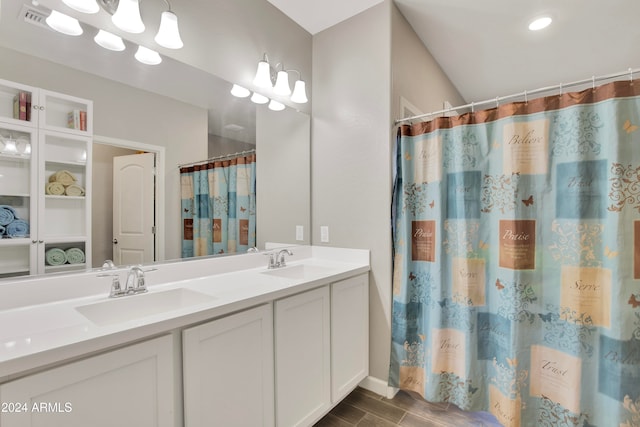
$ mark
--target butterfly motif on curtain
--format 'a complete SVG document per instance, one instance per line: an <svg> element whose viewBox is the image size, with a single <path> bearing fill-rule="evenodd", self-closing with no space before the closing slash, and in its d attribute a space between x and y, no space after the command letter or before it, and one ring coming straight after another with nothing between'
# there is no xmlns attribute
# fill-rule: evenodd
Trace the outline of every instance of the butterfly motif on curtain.
<svg viewBox="0 0 640 427"><path fill-rule="evenodd" d="M517 359L518 358L509 359L511 358L506 357L506 360L509 365L509 366L513 367L517 367L518 362Z"/></svg>
<svg viewBox="0 0 640 427"><path fill-rule="evenodd" d="M528 199L523 199L522 201L524 205L528 207L534 204L534 202L533 195L530 195Z"/></svg>
<svg viewBox="0 0 640 427"><path fill-rule="evenodd" d="M607 257L611 259L616 257L620 254L619 253L618 251L613 251L607 246L606 245L604 252Z"/></svg>
<svg viewBox="0 0 640 427"><path fill-rule="evenodd" d="M498 142L494 140L492 146L493 144L493 148L497 149L500 148L500 143L498 143Z"/></svg>
<svg viewBox="0 0 640 427"><path fill-rule="evenodd" d="M241 212L245 212L246 210L247 209L241 206L240 209Z"/></svg>
<svg viewBox="0 0 640 427"><path fill-rule="evenodd" d="M412 158L409 152L405 152L405 159L408 161L412 160Z"/></svg>
<svg viewBox="0 0 640 427"><path fill-rule="evenodd" d="M634 308L636 308L640 306L640 300L638 300L635 294L631 294L629 298L628 303L630 305Z"/></svg>
<svg viewBox="0 0 640 427"><path fill-rule="evenodd" d="M409 277L410 280L412 281L416 279L416 277L413 272L410 272Z"/></svg>
<svg viewBox="0 0 640 427"><path fill-rule="evenodd" d="M496 287L499 291L505 288L504 284L498 279L496 279L495 285Z"/></svg>
<svg viewBox="0 0 640 427"><path fill-rule="evenodd" d="M629 134L637 130L638 128L638 126L636 125L632 125L630 121L631 120L626 120L623 126L623 127L627 134Z"/></svg>
<svg viewBox="0 0 640 427"><path fill-rule="evenodd" d="M484 240L480 240L478 245L480 249L487 250L485 249L489 249L489 245L488 243L483 241Z"/></svg>
<svg viewBox="0 0 640 427"><path fill-rule="evenodd" d="M434 208L435 204L435 200L432 200L429 204L430 208Z"/></svg>

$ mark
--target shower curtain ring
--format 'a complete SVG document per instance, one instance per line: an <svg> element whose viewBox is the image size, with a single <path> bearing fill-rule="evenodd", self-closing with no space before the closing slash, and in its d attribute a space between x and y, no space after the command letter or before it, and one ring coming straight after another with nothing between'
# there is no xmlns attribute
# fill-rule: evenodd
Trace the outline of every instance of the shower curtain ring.
<svg viewBox="0 0 640 427"><path fill-rule="evenodd" d="M471 102L471 112L474 113L474 102Z"/></svg>
<svg viewBox="0 0 640 427"><path fill-rule="evenodd" d="M592 89L595 90L595 76L592 76Z"/></svg>
<svg viewBox="0 0 640 427"><path fill-rule="evenodd" d="M630 80L630 84L633 85L633 71L631 67L629 68Z"/></svg>
<svg viewBox="0 0 640 427"><path fill-rule="evenodd" d="M525 89L524 94L524 98L525 104L528 104L527 92Z"/></svg>
<svg viewBox="0 0 640 427"><path fill-rule="evenodd" d="M496 96L496 108L500 107L499 106L499 96Z"/></svg>
<svg viewBox="0 0 640 427"><path fill-rule="evenodd" d="M561 82L559 85L559 95L561 98L563 91L563 85Z"/></svg>

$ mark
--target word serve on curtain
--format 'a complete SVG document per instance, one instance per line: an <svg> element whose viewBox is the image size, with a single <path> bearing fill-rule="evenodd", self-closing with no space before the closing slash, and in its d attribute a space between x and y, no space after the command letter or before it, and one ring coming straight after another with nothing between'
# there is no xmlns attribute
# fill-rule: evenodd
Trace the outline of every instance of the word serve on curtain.
<svg viewBox="0 0 640 427"><path fill-rule="evenodd" d="M427 400L451 402L467 410L489 410L504 426L640 426L640 129L640 80L610 83L588 90L502 105L494 109L400 127L397 150L397 176L394 191L394 273L390 385L422 394Z"/></svg>
<svg viewBox="0 0 640 427"><path fill-rule="evenodd" d="M180 169L182 204L183 239L182 244L182 257L190 257L224 253L245 252L256 243L256 157L254 153L249 155L229 159L213 161Z"/></svg>

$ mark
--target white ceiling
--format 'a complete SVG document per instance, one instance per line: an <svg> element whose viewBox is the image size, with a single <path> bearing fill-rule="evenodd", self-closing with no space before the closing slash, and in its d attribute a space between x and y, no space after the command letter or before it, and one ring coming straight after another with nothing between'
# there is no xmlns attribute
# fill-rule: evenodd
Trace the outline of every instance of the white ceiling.
<svg viewBox="0 0 640 427"><path fill-rule="evenodd" d="M640 67L640 26L637 22L640 12L640 0L393 0L466 101L479 101L535 89L618 72ZM381 0L268 0L312 34L327 28L379 3ZM531 32L526 28L530 20L543 13L551 15L554 21L548 29L538 32Z"/></svg>

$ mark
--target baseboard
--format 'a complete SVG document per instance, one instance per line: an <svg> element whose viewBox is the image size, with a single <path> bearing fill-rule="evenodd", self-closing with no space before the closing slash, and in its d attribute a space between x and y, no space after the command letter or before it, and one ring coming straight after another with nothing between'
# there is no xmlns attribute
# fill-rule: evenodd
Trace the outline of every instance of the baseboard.
<svg viewBox="0 0 640 427"><path fill-rule="evenodd" d="M388 386L388 382L371 376L368 376L360 382L359 386L363 388L379 395L384 396L390 399L394 397L399 390L399 389L392 387Z"/></svg>

